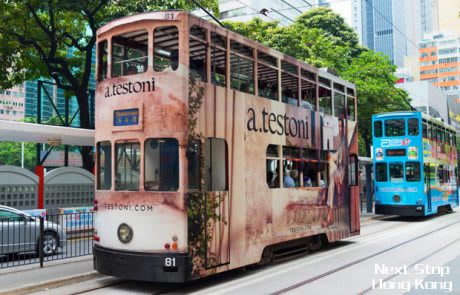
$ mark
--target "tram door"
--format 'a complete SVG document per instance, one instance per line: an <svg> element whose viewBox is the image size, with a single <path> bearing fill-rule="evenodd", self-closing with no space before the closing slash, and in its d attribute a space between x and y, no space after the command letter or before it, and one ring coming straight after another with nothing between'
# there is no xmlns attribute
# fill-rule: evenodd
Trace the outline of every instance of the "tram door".
<svg viewBox="0 0 460 295"><path fill-rule="evenodd" d="M427 193L427 201L428 211L431 212L432 208L431 192L430 175L431 171L430 166L429 164L424 164L424 181Z"/></svg>
<svg viewBox="0 0 460 295"><path fill-rule="evenodd" d="M211 138L207 138L204 150L204 171L205 177L204 181L205 197L205 220L206 227L205 231L206 245L206 253L205 262L206 268L212 268L230 263L230 243L229 239L230 235L229 226L230 222L229 217L229 206L230 204L228 186L228 151L225 139Z"/></svg>

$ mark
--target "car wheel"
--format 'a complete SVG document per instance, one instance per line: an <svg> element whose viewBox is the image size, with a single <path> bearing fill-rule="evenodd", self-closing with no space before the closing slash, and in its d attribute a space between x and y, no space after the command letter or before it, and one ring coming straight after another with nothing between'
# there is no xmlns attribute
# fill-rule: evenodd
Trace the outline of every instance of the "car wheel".
<svg viewBox="0 0 460 295"><path fill-rule="evenodd" d="M58 239L56 234L52 232L45 232L43 238L43 254L46 256L50 255L54 255L57 251L58 247Z"/></svg>

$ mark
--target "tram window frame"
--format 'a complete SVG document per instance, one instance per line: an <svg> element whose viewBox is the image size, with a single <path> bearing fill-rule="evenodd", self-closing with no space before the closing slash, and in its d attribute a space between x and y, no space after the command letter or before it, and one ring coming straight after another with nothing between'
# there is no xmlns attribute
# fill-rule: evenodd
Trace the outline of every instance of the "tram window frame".
<svg viewBox="0 0 460 295"><path fill-rule="evenodd" d="M356 119L355 102L355 97L349 96L347 96L346 99L347 99L347 103L346 106L347 110L348 120L353 121L357 120Z"/></svg>
<svg viewBox="0 0 460 295"><path fill-rule="evenodd" d="M102 81L108 78L108 40L103 40L98 43L97 47L98 51L97 53L98 59L98 68L97 81Z"/></svg>
<svg viewBox="0 0 460 295"><path fill-rule="evenodd" d="M226 87L227 81L227 38L221 35L214 32L211 32L211 83L217 86Z"/></svg>
<svg viewBox="0 0 460 295"><path fill-rule="evenodd" d="M208 49L209 45L207 41L207 30L197 25L192 25L189 30L189 74L192 79L198 80L203 82L207 82L207 78L208 66L207 68L208 60ZM194 55L192 54L196 51L192 51L192 48L198 48L198 54Z"/></svg>
<svg viewBox="0 0 460 295"><path fill-rule="evenodd" d="M422 137L424 138L428 138L427 127L428 127L426 121L423 121L422 124Z"/></svg>
<svg viewBox="0 0 460 295"><path fill-rule="evenodd" d="M302 167L301 156L301 148L293 146L282 146L283 170L283 188L296 188L301 187L301 181L300 183ZM294 182L294 186L286 187L286 182L290 180L286 177L290 177L293 182Z"/></svg>
<svg viewBox="0 0 460 295"><path fill-rule="evenodd" d="M338 117L340 119L344 119L346 115L345 112L346 108L346 104L345 100L346 98L345 94L335 91L333 91L334 99L333 105L334 111L333 115L336 117ZM334 82L334 86L336 85Z"/></svg>
<svg viewBox="0 0 460 295"><path fill-rule="evenodd" d="M203 160L205 174L204 177L204 188L207 192L216 191L228 191L228 145L226 140L222 138L216 138L207 138L205 142L204 149L204 162Z"/></svg>
<svg viewBox="0 0 460 295"><path fill-rule="evenodd" d="M376 181L379 182L387 182L388 180L388 166L386 162L380 162L375 164L375 169Z"/></svg>
<svg viewBox="0 0 460 295"><path fill-rule="evenodd" d="M280 182L281 177L280 158L280 146L278 145L268 144L266 151L266 177L267 185L269 189L280 188L281 180Z"/></svg>
<svg viewBox="0 0 460 295"><path fill-rule="evenodd" d="M412 162L406 162L405 165L405 178L407 182L420 182L421 180L421 167L420 162L414 162L410 161ZM409 171L411 171L407 169L410 168L411 166L414 172L413 174L408 174Z"/></svg>
<svg viewBox="0 0 460 295"><path fill-rule="evenodd" d="M394 137L405 136L406 134L406 120L404 119L386 119L384 122L384 129L385 137ZM402 127L401 125L402 122Z"/></svg>
<svg viewBox="0 0 460 295"><path fill-rule="evenodd" d="M174 192L179 190L179 171L180 167L179 162L179 141L175 138L147 138L144 142L144 190L147 191ZM154 163L154 159L148 159L148 157L156 157L154 153L158 154L156 165L151 165ZM164 167L165 163L165 158L170 162L168 166ZM160 146L168 144L163 151ZM176 151L175 155L171 154ZM151 173L154 177L151 178Z"/></svg>
<svg viewBox="0 0 460 295"><path fill-rule="evenodd" d="M141 177L140 173L141 149L140 142L136 141L119 141L115 143L115 191L139 191L140 177ZM131 171L131 181L127 184L123 185L121 179L122 175L119 172L120 166L119 161L120 163L121 158L119 158L119 149L120 147L125 149L129 146L133 147L137 146L135 150L137 155L137 161L130 164L132 171L137 172L137 182L133 181L133 174ZM125 158L124 175L126 175L127 169L126 164L126 160ZM131 158L133 155L131 151ZM132 160L128 158L129 161L133 161ZM127 182L125 176L125 182Z"/></svg>
<svg viewBox="0 0 460 295"><path fill-rule="evenodd" d="M432 124L429 122L427 122L427 139L432 140Z"/></svg>
<svg viewBox="0 0 460 295"><path fill-rule="evenodd" d="M358 184L358 156L355 154L350 154L349 158L348 173L349 182L348 182L350 186L357 186Z"/></svg>
<svg viewBox="0 0 460 295"><path fill-rule="evenodd" d="M299 81L299 77L289 72L281 71L281 90L282 102L292 105L297 106L299 105L298 88Z"/></svg>
<svg viewBox="0 0 460 295"><path fill-rule="evenodd" d="M112 145L110 141L102 141L97 143L97 190L110 190L112 187ZM104 154L104 165L101 165L102 154ZM104 171L104 178L102 178L102 171ZM108 149L104 149L103 146L108 147ZM104 153L101 152L104 151Z"/></svg>
<svg viewBox="0 0 460 295"><path fill-rule="evenodd" d="M254 94L255 90L255 85L254 83L255 79L254 75L255 71L254 48L251 47L231 39L230 40L230 87L235 90L246 93L250 94ZM248 68L243 72L239 70L243 64ZM238 77L244 77L245 74L247 79L242 79Z"/></svg>
<svg viewBox="0 0 460 295"><path fill-rule="evenodd" d="M407 121L407 127L408 135L411 136L417 136L420 134L419 127L419 122L418 118L409 118Z"/></svg>
<svg viewBox="0 0 460 295"><path fill-rule="evenodd" d="M188 183L188 190L201 190L201 167L202 149L202 145L201 141L197 139L198 140L190 140L187 145L186 154L187 159Z"/></svg>
<svg viewBox="0 0 460 295"><path fill-rule="evenodd" d="M332 115L333 114L332 105L332 91L330 88L326 88L320 85L319 89L319 93L318 97L319 103L319 111L323 113L328 115Z"/></svg>
<svg viewBox="0 0 460 295"><path fill-rule="evenodd" d="M153 68L155 72L169 72L177 70L181 62L181 58L179 53L180 43L180 32L177 26L171 25L167 26L158 26L154 28L153 33ZM172 39L165 40L169 43L173 40L177 41L171 45L167 46L172 48L170 51L164 48L166 47L159 48L157 47L162 47L158 44L165 41L157 41L157 39L160 39L164 36L156 36L158 30L162 30L164 31L168 29L173 29L176 31L163 33L166 35L174 34Z"/></svg>
<svg viewBox="0 0 460 295"><path fill-rule="evenodd" d="M149 54L148 45L148 32L146 28L133 31L125 32L115 36L113 36L111 40L112 44L111 67L111 77L113 78L125 76L141 74L146 72L148 68L148 58ZM138 39L144 41L142 38L146 38L145 43L135 40ZM138 54L144 54L140 56L135 56ZM126 67L125 62L129 62ZM133 35L130 35L134 33L138 33Z"/></svg>
<svg viewBox="0 0 460 295"><path fill-rule="evenodd" d="M375 121L374 122L374 129L373 127L374 133L374 137L379 138L381 138L383 135L383 124L382 120L377 120ZM375 126L378 124L380 126Z"/></svg>
<svg viewBox="0 0 460 295"><path fill-rule="evenodd" d="M300 101L301 107L314 111L316 111L316 105L317 101L316 92L317 87L316 82L310 81L305 79L301 79L301 99Z"/></svg>
<svg viewBox="0 0 460 295"><path fill-rule="evenodd" d="M404 174L405 174L403 162L390 162L388 166L390 182L392 183L397 182L397 183L404 182ZM399 175L395 175L394 171L399 171ZM400 175L402 177L393 177L393 175L398 176Z"/></svg>
<svg viewBox="0 0 460 295"><path fill-rule="evenodd" d="M258 96L266 98L273 100L278 101L278 97L279 77L278 73L279 71L277 67L273 66L274 63L278 64L278 59L262 52L257 51L258 59L257 66L257 70Z"/></svg>

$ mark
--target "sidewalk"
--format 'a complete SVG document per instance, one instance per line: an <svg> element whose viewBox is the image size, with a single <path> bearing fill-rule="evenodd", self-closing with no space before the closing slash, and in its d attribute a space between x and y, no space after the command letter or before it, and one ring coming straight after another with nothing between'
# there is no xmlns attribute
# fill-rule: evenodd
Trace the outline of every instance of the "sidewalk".
<svg viewBox="0 0 460 295"><path fill-rule="evenodd" d="M21 294L26 294L59 287L97 278L105 277L93 270L93 260L91 255L88 256L45 262L43 268L39 268L39 263L8 268L0 269L0 295ZM371 213L362 212L360 216L361 223L376 219L383 218L383 215L378 215Z"/></svg>

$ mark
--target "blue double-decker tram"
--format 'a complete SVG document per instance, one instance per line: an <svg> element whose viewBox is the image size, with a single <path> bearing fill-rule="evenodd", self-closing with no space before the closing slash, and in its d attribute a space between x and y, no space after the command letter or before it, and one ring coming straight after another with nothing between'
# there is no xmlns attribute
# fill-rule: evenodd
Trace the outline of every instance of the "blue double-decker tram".
<svg viewBox="0 0 460 295"><path fill-rule="evenodd" d="M457 190L457 175L458 171L457 162L456 135L455 130L452 126L419 112L395 112L372 115L373 137L373 152L375 203L375 214L410 216L422 216L434 214L444 210L451 210L459 205L459 198Z"/></svg>

